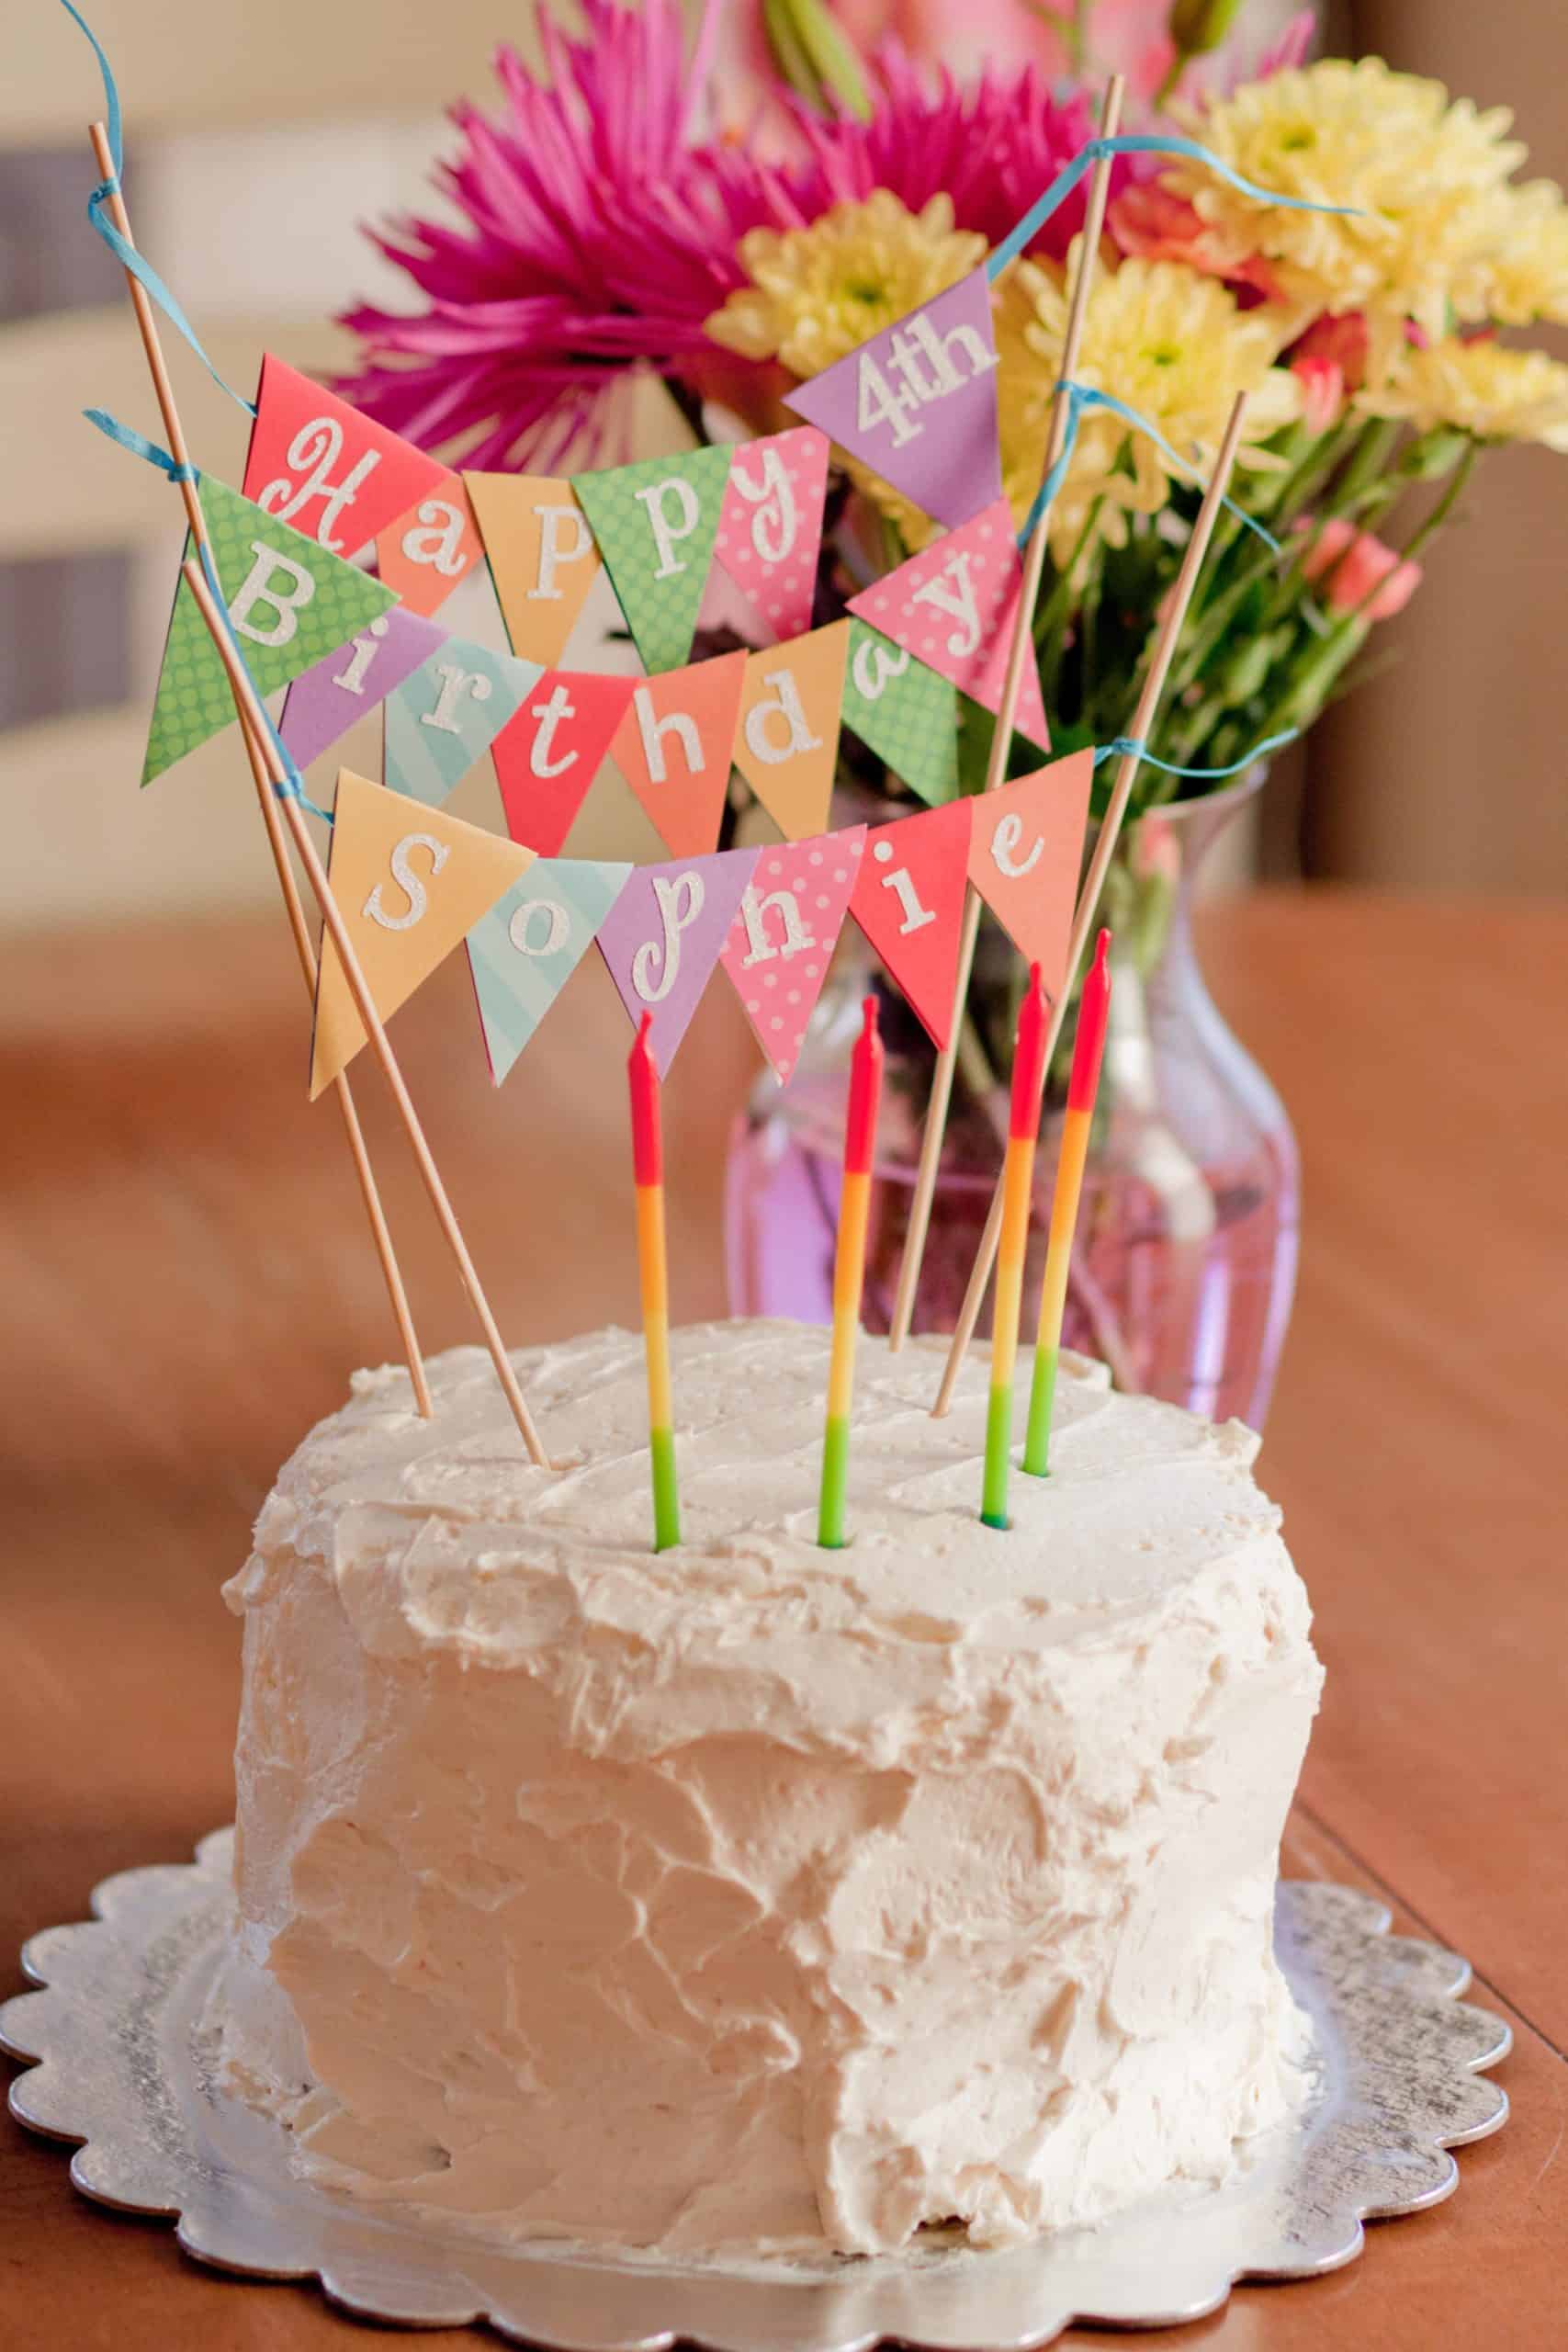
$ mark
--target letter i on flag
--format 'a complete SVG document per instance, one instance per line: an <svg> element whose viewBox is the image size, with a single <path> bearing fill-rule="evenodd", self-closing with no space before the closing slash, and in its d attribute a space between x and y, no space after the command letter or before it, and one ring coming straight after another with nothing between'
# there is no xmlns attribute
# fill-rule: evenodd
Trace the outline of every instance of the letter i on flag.
<svg viewBox="0 0 1568 2352"><path fill-rule="evenodd" d="M828 822L837 762L846 650L851 623L841 619L805 637L749 655L733 752L734 762L786 840L797 840L823 830Z"/></svg>
<svg viewBox="0 0 1568 2352"><path fill-rule="evenodd" d="M444 464L314 383L271 354L264 355L243 491L262 508L345 559L367 547L418 501L436 492L447 472Z"/></svg>
<svg viewBox="0 0 1568 2352"><path fill-rule="evenodd" d="M792 1076L812 1012L824 984L863 860L866 828L862 825L812 839L762 849L723 949L722 961L768 1060L781 1082Z"/></svg>
<svg viewBox="0 0 1568 2352"><path fill-rule="evenodd" d="M385 614L396 601L388 588L209 475L202 477L201 496L213 564L232 628L257 693L264 696L299 676ZM175 596L141 776L143 786L234 720L235 712L226 670L183 577Z"/></svg>
<svg viewBox="0 0 1568 2352"><path fill-rule="evenodd" d="M688 661L720 518L732 453L722 445L571 478L571 485L587 516L638 650L649 673L668 671Z"/></svg>
<svg viewBox="0 0 1568 2352"><path fill-rule="evenodd" d="M390 789L433 807L441 805L483 755L542 677L537 665L451 637L386 700L384 775Z"/></svg>
<svg viewBox="0 0 1568 2352"><path fill-rule="evenodd" d="M552 667L558 666L602 563L600 550L570 482L547 477L471 472L463 478L482 537L495 592L513 654Z"/></svg>
<svg viewBox="0 0 1568 2352"><path fill-rule="evenodd" d="M735 446L715 544L715 559L743 592L777 640L804 636L811 628L827 484L829 442L815 426L806 425Z"/></svg>
<svg viewBox="0 0 1568 2352"><path fill-rule="evenodd" d="M728 935L761 852L748 847L660 865L634 868L614 907L601 925L596 942L629 1017L638 1024L645 1011L652 1015L649 1042L661 1078L668 1071Z"/></svg>
<svg viewBox="0 0 1568 2352"><path fill-rule="evenodd" d="M279 735L291 758L303 769L338 741L358 718L373 711L446 640L446 630L399 605L370 621L363 631L296 678L289 688L279 724Z"/></svg>
<svg viewBox="0 0 1568 2352"><path fill-rule="evenodd" d="M969 801L961 800L891 822L869 832L851 902L851 912L940 1051L950 1039L964 898L971 823Z"/></svg>
<svg viewBox="0 0 1568 2352"><path fill-rule="evenodd" d="M492 1079L498 1087L507 1076L595 936L634 869L628 864L539 858L468 933L468 952Z"/></svg>

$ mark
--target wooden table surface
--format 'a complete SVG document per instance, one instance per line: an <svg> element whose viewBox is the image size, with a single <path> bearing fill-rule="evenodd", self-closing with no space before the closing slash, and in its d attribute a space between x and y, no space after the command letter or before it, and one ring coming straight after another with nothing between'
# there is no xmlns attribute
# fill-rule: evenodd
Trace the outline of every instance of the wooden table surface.
<svg viewBox="0 0 1568 2352"><path fill-rule="evenodd" d="M1235 2352L1479 2352L1568 2344L1568 1898L1563 1807L1568 1593L1561 1498L1565 1476L1568 910L1314 896L1260 897L1212 910L1204 942L1217 999L1279 1083L1303 1135L1305 1238L1300 1300L1262 1464L1314 1597L1328 1687L1287 1846L1286 1869L1376 1889L1407 1927L1472 1956L1479 1997L1511 2018L1508 2128L1461 2155L1460 2193L1434 2212L1372 2230L1364 2258L1322 2282L1240 2291L1224 2312L1168 2339ZM7 1132L0 1224L0 1471L7 1542L0 1625L0 1992L22 1987L16 1951L33 1930L83 1915L91 1886L113 1870L186 1856L198 1835L231 1815L238 1629L218 1598L278 1462L312 1420L340 1402L350 1368L390 1353L386 1311L331 1104L306 1106L304 1003L280 925L48 936L0 947L0 1035ZM544 1339L636 1312L617 1053L626 1034L599 972L585 972L505 1091L488 1092L460 966L438 976L397 1023L406 1067L509 1340ZM310 2288L243 2285L187 2262L166 2225L110 2216L73 2193L62 2152L0 2120L0 2346L288 2352L368 2340ZM712 988L670 1091L673 1294L682 1317L723 1311L718 1238L722 1139L752 1062L729 992ZM427 1348L468 1336L460 1295L368 1068L358 1088Z"/></svg>

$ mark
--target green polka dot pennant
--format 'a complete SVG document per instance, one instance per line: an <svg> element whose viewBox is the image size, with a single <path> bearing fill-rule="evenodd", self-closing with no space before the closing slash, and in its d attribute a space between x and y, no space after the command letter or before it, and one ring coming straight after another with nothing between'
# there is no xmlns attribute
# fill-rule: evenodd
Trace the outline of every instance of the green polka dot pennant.
<svg viewBox="0 0 1568 2352"><path fill-rule="evenodd" d="M289 682L352 637L399 600L389 589L210 476L202 476L200 492L214 565L251 677L263 696ZM234 707L225 670L189 589L182 578L175 598L141 776L144 786L234 719Z"/></svg>
<svg viewBox="0 0 1568 2352"><path fill-rule="evenodd" d="M933 807L953 799L959 791L958 731L959 688L857 616L852 616L842 704L843 723L917 795Z"/></svg>
<svg viewBox="0 0 1568 2352"><path fill-rule="evenodd" d="M723 504L730 462L730 450L722 445L575 477L570 484L586 514L636 644L649 673L679 667L688 662Z"/></svg>

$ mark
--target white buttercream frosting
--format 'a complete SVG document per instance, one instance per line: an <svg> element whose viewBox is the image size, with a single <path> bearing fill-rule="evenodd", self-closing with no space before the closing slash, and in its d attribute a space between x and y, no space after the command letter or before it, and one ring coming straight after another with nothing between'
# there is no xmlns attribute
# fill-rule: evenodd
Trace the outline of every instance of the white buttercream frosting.
<svg viewBox="0 0 1568 2352"><path fill-rule="evenodd" d="M683 1544L651 1553L643 1358L638 1337L612 1329L515 1359L558 1468L530 1466L484 1355L459 1349L430 1365L436 1418L418 1419L403 1373L368 1373L286 1464L228 1598L245 1616L245 1691L237 1758L239 1951L223 2013L231 2080L288 2121L300 2168L356 2196L426 2206L505 2236L561 2235L698 2254L728 2249L892 2250L925 2223L958 2219L988 2245L1098 2217L1174 2178L1217 2179L1298 2095L1301 2027L1270 1951L1277 1847L1321 1685L1304 1592L1252 1473L1253 1436L1111 1390L1100 1367L1063 1361L1049 1479L1014 1476L1010 1531L978 1521L987 1366L972 1356L949 1418L932 1421L933 1352L863 1344L853 1419L846 1549L814 1543L828 1334L776 1321L692 1328L673 1338Z"/></svg>

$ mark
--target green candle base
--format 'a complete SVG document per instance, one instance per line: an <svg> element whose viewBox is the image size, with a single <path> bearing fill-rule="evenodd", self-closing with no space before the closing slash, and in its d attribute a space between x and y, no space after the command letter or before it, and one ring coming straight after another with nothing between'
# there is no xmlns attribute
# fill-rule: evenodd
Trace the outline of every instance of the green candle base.
<svg viewBox="0 0 1568 2352"><path fill-rule="evenodd" d="M981 1517L983 1523L1004 1531L1009 1525L1007 1504L1011 1444L1012 1395L1010 1385L991 1389L988 1404Z"/></svg>
<svg viewBox="0 0 1568 2352"><path fill-rule="evenodd" d="M681 1541L681 1527L676 1475L676 1461L673 1431L669 1430L651 1430L649 1441L656 1553L678 1546Z"/></svg>
<svg viewBox="0 0 1568 2352"><path fill-rule="evenodd" d="M1034 1360L1022 1469L1029 1475L1043 1477L1049 1476L1048 1457L1058 1352L1056 1346L1037 1349Z"/></svg>
<svg viewBox="0 0 1568 2352"><path fill-rule="evenodd" d="M829 1418L826 1423L821 1477L818 1543L823 1548L843 1548L845 1544L846 1494L849 1442L849 1425L847 1418Z"/></svg>

